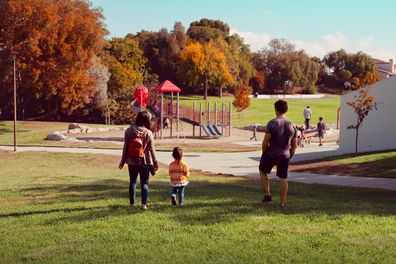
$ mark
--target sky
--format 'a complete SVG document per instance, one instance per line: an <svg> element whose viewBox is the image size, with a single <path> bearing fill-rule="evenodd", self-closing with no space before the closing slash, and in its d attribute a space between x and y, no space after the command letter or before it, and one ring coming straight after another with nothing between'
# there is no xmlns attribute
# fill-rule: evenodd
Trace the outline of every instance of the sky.
<svg viewBox="0 0 396 264"><path fill-rule="evenodd" d="M228 24L232 33L238 33L250 46L252 51L256 51L266 47L269 41L274 38L283 38L295 44L297 48L304 49L310 56L317 56L321 58L329 52L343 48L350 52L362 51L376 58L384 60L396 59L396 0L254 0L90 0L93 6L102 8L105 18L105 24L110 33L109 37L122 37L129 33L135 33L142 30L155 31L165 28L171 30L176 21L182 22L186 30L191 22L199 20L203 18L218 19Z"/></svg>

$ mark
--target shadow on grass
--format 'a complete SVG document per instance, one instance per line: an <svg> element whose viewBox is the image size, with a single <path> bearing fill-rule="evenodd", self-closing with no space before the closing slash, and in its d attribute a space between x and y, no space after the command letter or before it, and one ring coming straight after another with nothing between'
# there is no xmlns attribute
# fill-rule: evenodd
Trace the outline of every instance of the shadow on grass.
<svg viewBox="0 0 396 264"><path fill-rule="evenodd" d="M314 173L323 174L349 175L353 176L366 177L391 178L396 178L396 156L358 163L344 164L336 160L323 161L319 161L306 163L296 163L291 170L295 172L305 172L310 171ZM298 167L302 164L301 168Z"/></svg>
<svg viewBox="0 0 396 264"><path fill-rule="evenodd" d="M128 207L128 181L106 179L89 184L71 185L59 185L31 188L22 190L24 196L44 195L50 193L56 194L55 203L50 205L60 207L62 203L76 203L76 206L52 209L0 214L0 218L17 217L57 213L69 213L47 221L46 224L56 224L64 221L76 223L117 216L125 216L144 213L156 217L156 212L168 214L176 221L184 225L209 225L239 221L247 218L274 214L295 215L301 214L308 215L326 215L332 218L337 218L344 214L361 215L375 215L379 216L396 214L396 192L367 189L336 187L317 185L308 185L296 183L289 183L289 198L286 209L281 209L277 206L279 185L275 180L271 182L275 201L271 204L262 204L260 200L262 193L258 182L242 179L236 183L214 183L206 180L194 181L185 189L185 206L181 208L170 206L170 188L167 182L154 180L150 183L149 198L149 211L145 212L136 207L132 208ZM140 191L137 191L137 204L139 204L140 196ZM86 206L89 201L91 206Z"/></svg>

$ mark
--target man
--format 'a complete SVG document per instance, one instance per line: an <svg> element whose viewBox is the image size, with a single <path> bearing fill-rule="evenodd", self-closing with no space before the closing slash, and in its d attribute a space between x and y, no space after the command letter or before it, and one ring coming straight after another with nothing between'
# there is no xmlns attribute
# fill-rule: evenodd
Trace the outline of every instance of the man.
<svg viewBox="0 0 396 264"><path fill-rule="evenodd" d="M311 112L310 106L308 106L304 109L305 125L306 127L304 128L309 129L310 127L309 123L312 115L312 110Z"/></svg>
<svg viewBox="0 0 396 264"><path fill-rule="evenodd" d="M250 142L252 139L256 139L254 140L257 141L257 136L258 124L257 123L253 125L253 135L250 139Z"/></svg>
<svg viewBox="0 0 396 264"><path fill-rule="evenodd" d="M296 130L291 121L286 118L285 114L288 110L288 105L286 101L282 100L279 100L274 104L275 108L276 118L269 121L266 127L265 136L262 145L262 154L259 167L261 181L264 192L264 196L262 200L264 203L273 201L271 195L268 174L276 164L277 170L277 175L280 179L280 203L279 205L282 209L285 205L288 189L288 181L287 183L289 161L293 156L297 147L296 140Z"/></svg>

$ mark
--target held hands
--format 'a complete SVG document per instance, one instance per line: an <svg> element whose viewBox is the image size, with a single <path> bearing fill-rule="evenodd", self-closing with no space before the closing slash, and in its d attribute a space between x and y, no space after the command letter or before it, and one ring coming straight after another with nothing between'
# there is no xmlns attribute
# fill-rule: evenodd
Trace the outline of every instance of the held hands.
<svg viewBox="0 0 396 264"><path fill-rule="evenodd" d="M156 172L159 168L158 162L156 161L155 160L153 165Z"/></svg>

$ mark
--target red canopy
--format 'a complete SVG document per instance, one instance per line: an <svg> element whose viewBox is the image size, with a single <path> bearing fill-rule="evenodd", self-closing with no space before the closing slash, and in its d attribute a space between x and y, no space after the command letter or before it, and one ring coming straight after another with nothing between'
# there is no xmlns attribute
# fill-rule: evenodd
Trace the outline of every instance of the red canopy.
<svg viewBox="0 0 396 264"><path fill-rule="evenodd" d="M167 80L159 84L155 89L155 91L161 93L171 92L175 92L177 93L181 92L181 89L171 82L172 81Z"/></svg>

